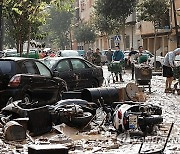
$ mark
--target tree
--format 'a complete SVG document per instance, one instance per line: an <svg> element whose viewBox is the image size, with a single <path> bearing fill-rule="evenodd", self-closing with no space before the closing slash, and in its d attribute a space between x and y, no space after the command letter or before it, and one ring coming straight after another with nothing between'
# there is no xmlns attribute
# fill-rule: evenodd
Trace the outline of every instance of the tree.
<svg viewBox="0 0 180 154"><path fill-rule="evenodd" d="M29 0L31 1L25 0L6 0L3 5L4 11L4 15L11 23L9 27L9 32L10 32L12 37L16 40L17 51L20 52L20 56L22 54L23 50L23 43L28 40L30 40L32 34L34 33L34 34L38 31L38 27L44 22L44 13L43 11L46 3L38 0Z"/></svg>
<svg viewBox="0 0 180 154"><path fill-rule="evenodd" d="M47 34L49 34L49 38L51 42L53 42L58 45L61 49L65 49L65 47L71 45L69 44L70 40L70 37L69 37L71 30L71 21L73 17L73 15L72 11L62 10L58 9L54 7L53 7L51 8L50 9L50 15L48 20L47 21L47 26L46 31L47 31L51 32Z"/></svg>
<svg viewBox="0 0 180 154"><path fill-rule="evenodd" d="M96 36L95 31L92 27L92 25L88 25L87 23L85 24L83 24L79 26L76 28L75 27L74 36L78 43L84 42L83 43L85 44L83 45L95 42Z"/></svg>
<svg viewBox="0 0 180 154"><path fill-rule="evenodd" d="M98 16L105 19L108 19L104 21L110 22L110 25L114 25L112 24L117 23L117 25L122 31L123 40L124 44L124 49L125 47L125 31L126 21L127 17L133 13L136 4L136 0L115 0L111 1L107 0L97 0L95 4L95 12L96 16ZM112 30L111 26L110 29L103 29L108 32ZM102 23L101 21L100 23Z"/></svg>
<svg viewBox="0 0 180 154"><path fill-rule="evenodd" d="M167 15L169 7L168 0L146 0L144 1L138 5L139 14L139 18L140 20L149 21L153 23L154 27L154 32L155 36L154 41L154 57L155 55L154 62L154 67L156 70L156 42L157 30L161 24L167 17Z"/></svg>
<svg viewBox="0 0 180 154"><path fill-rule="evenodd" d="M11 34L11 35L16 41L17 51L21 53L20 54L21 56L23 49L23 43L28 40L30 44L30 39L36 35L40 26L45 23L45 19L46 13L44 10L46 10L47 5L53 4L57 7L61 9L68 9L68 8L70 4L68 3L74 1L72 0L22 0L6 0L3 5L4 12L3 10L3 12L5 17L9 20L10 20L12 26L10 26L9 30ZM29 48L29 46L28 44L28 48Z"/></svg>

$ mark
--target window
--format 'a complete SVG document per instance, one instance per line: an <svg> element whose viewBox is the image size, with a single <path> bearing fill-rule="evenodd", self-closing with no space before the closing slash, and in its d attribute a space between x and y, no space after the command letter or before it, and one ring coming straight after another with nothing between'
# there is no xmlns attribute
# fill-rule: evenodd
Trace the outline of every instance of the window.
<svg viewBox="0 0 180 154"><path fill-rule="evenodd" d="M24 65L26 69L27 73L32 74L39 74L39 73L35 66L33 62L29 61L25 61L27 62L24 62Z"/></svg>
<svg viewBox="0 0 180 154"><path fill-rule="evenodd" d="M0 61L0 73L6 74L10 74L12 71L12 65L13 63L10 61ZM15 65L16 64L14 64L14 65Z"/></svg>
<svg viewBox="0 0 180 154"><path fill-rule="evenodd" d="M70 68L69 62L67 60L63 60L59 62L56 68L56 70L59 72L68 71L72 70Z"/></svg>
<svg viewBox="0 0 180 154"><path fill-rule="evenodd" d="M40 74L40 75L48 77L51 77L51 73L50 72L44 65L39 62L35 61L37 62L35 62L39 70Z"/></svg>
<svg viewBox="0 0 180 154"><path fill-rule="evenodd" d="M83 69L87 67L86 66L85 63L84 63L78 59L72 59L71 61L73 68L73 70L79 69Z"/></svg>

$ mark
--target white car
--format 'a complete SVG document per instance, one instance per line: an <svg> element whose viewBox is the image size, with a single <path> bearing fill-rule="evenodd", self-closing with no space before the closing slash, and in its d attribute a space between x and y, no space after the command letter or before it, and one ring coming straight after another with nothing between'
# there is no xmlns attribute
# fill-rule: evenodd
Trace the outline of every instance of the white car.
<svg viewBox="0 0 180 154"><path fill-rule="evenodd" d="M76 50L61 50L57 52L57 56L60 57L80 57L78 51Z"/></svg>
<svg viewBox="0 0 180 154"><path fill-rule="evenodd" d="M180 55L177 55L175 58L175 62L176 66L180 66Z"/></svg>
<svg viewBox="0 0 180 154"><path fill-rule="evenodd" d="M160 56L156 56L156 68L162 68L163 62L164 61L164 57ZM145 49L145 53L148 55L149 59L149 64L153 66L154 66L154 56L150 51L146 50ZM124 52L124 56L126 62L128 58L128 56L130 52L129 50L125 51ZM138 52L137 49L136 51Z"/></svg>
<svg viewBox="0 0 180 154"><path fill-rule="evenodd" d="M164 58L163 56L156 56L156 68L162 68L163 64ZM150 62L149 60L149 63L150 65L154 66L154 56L150 51L146 50L144 51L148 54Z"/></svg>

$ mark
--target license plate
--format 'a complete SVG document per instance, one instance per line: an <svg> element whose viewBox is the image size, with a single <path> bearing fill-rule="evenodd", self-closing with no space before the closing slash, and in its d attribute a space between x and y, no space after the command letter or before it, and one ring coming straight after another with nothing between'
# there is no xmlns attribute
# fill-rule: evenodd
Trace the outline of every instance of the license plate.
<svg viewBox="0 0 180 154"><path fill-rule="evenodd" d="M137 116L135 115L130 115L129 118L129 128L132 129L136 129L137 127Z"/></svg>

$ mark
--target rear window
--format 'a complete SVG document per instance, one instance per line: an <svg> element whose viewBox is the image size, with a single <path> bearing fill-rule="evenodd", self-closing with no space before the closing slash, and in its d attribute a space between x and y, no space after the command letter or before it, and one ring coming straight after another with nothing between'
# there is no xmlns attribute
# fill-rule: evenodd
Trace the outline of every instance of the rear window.
<svg viewBox="0 0 180 154"><path fill-rule="evenodd" d="M13 70L13 64L12 66L13 62L11 61L0 61L0 73L5 74L12 74Z"/></svg>

